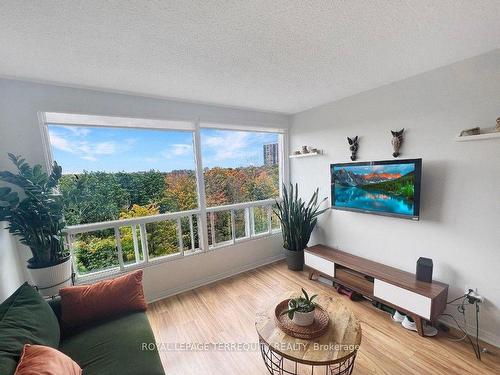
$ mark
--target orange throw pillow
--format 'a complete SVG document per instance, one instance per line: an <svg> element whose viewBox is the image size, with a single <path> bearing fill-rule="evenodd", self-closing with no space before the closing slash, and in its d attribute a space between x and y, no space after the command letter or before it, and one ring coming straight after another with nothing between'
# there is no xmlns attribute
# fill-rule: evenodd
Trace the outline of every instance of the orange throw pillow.
<svg viewBox="0 0 500 375"><path fill-rule="evenodd" d="M26 344L23 348L22 354L14 375L82 375L82 370L77 363L73 361L70 357L53 348L39 345L34 345Z"/></svg>
<svg viewBox="0 0 500 375"><path fill-rule="evenodd" d="M142 284L142 279L143 271L139 270L116 278L111 280L106 280L90 285L85 285L62 288L59 293L61 297L61 319L64 328L70 329L90 323L94 321L106 319L122 313L137 311L145 311L147 307L144 296Z"/></svg>

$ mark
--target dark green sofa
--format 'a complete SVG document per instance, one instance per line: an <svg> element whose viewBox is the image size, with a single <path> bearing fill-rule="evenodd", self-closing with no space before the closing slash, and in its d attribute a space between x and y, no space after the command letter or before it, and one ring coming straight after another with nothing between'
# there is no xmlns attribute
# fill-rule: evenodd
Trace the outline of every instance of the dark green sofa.
<svg viewBox="0 0 500 375"><path fill-rule="evenodd" d="M51 337L51 341L44 341L45 332L29 335L25 335L26 331L23 326L28 318L24 316L19 322L20 328L13 333L17 336L17 341L22 341L21 346L14 349L19 351L25 343L29 343L56 346L58 341L58 349L78 363L83 370L84 375L116 374L127 375L165 375L158 352L150 349L151 344L145 349L143 344L156 343L146 313L142 312L132 312L103 321L95 322L74 332L58 332ZM19 312L25 300L22 295L28 294L31 301L30 310L36 304L38 308L46 310L39 310L36 316L45 315L53 326L55 320L46 314L52 314L60 322L60 301L52 300L49 304L52 310L42 307L48 304L40 297L38 301L36 295L29 291L30 287L25 284L13 294L14 298L9 299L0 306L0 312L7 301L8 306L3 308L5 314L4 325L12 328L14 316L8 316L9 308L13 313L15 307ZM12 349L15 345L9 345L11 363L7 363L7 356L2 357L2 347L0 343L0 370L12 370ZM0 313L0 327L2 327L2 317ZM53 331L61 328L52 326ZM34 327L35 330L41 330L41 327ZM55 341L54 336L61 339ZM6 372L5 375L11 375L12 373ZM27 336L19 338L20 334ZM8 338L12 340L11 334ZM16 297L16 293L21 296ZM2 333L0 332L0 342Z"/></svg>

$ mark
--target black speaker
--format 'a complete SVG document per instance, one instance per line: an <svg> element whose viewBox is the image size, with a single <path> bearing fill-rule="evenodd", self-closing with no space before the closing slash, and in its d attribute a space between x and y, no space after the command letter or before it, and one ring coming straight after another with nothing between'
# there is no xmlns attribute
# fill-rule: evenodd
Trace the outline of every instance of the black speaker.
<svg viewBox="0 0 500 375"><path fill-rule="evenodd" d="M432 259L421 257L420 257L417 262L416 269L416 279L419 281L428 282L432 282L433 263Z"/></svg>

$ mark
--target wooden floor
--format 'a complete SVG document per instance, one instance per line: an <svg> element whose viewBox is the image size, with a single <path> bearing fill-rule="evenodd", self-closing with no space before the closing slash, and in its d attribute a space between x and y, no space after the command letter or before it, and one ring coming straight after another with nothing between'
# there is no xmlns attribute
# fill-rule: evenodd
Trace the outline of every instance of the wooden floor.
<svg viewBox="0 0 500 375"><path fill-rule="evenodd" d="M211 351L173 351L169 349L176 343L189 345L209 343L218 344L247 344L251 346L257 342L254 321L255 312L259 305L268 303L285 291L299 291L302 286L314 293L327 293L338 297L340 301L352 310L361 322L363 335L353 374L447 374L500 374L500 350L489 345L490 354L483 354L483 362L476 360L469 344L462 342L453 342L443 333L434 338L423 338L393 322L388 314L373 308L369 302L353 302L338 294L335 290L316 281L309 281L305 272L288 271L284 262L278 262L149 305L148 314L157 342L163 343L160 353L166 373L170 375L205 374L268 374L256 345L245 351L226 350L222 347Z"/></svg>

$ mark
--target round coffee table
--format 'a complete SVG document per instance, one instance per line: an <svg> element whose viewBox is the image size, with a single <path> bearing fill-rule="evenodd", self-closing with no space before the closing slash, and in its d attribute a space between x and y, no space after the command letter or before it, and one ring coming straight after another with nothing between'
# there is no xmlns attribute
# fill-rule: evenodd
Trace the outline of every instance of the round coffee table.
<svg viewBox="0 0 500 375"><path fill-rule="evenodd" d="M307 340L295 338L284 333L276 324L275 308L278 303L286 299L295 297L301 293L293 292L288 292L257 313L255 326L259 337L261 353L266 366L272 375L293 374L306 374L347 375L352 373L355 359L361 340L361 328L358 320L352 312L344 305L340 299L328 296L317 296L317 302L329 315L330 320L327 332L318 338Z"/></svg>

